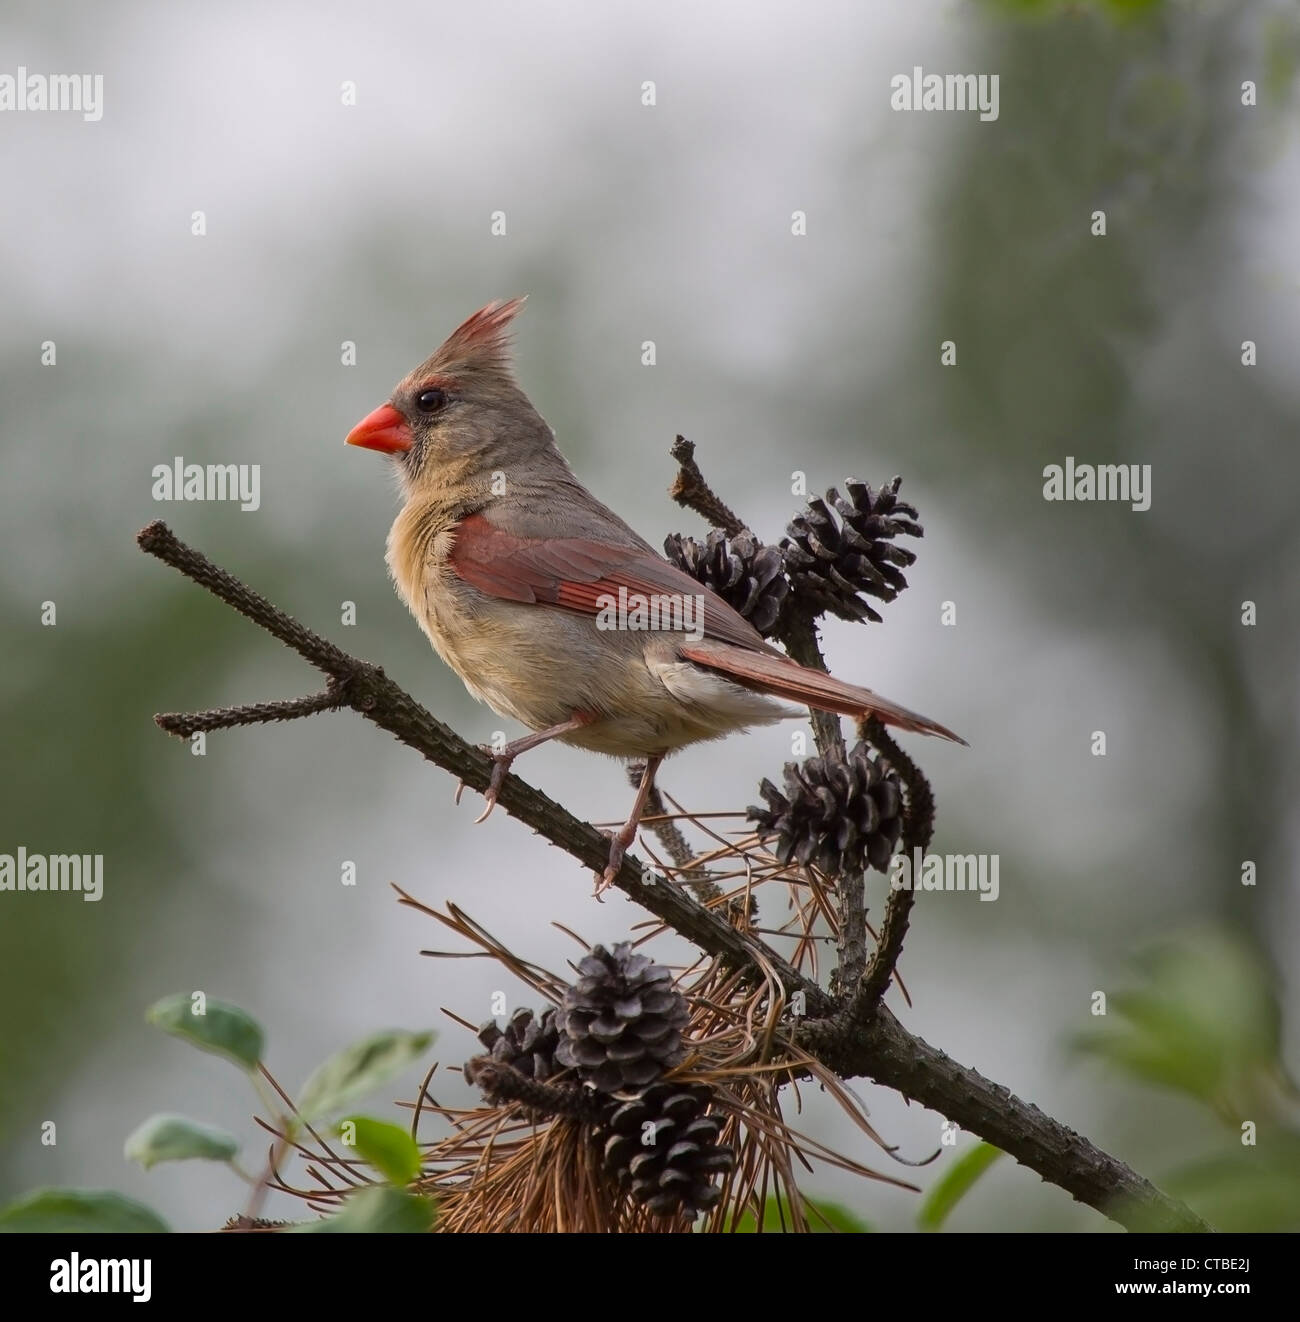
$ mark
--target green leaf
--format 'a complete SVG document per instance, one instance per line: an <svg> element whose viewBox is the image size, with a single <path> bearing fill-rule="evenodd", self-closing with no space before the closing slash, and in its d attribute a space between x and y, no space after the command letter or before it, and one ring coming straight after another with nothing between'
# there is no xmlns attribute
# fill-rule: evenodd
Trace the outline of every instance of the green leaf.
<svg viewBox="0 0 1300 1322"><path fill-rule="evenodd" d="M164 1031L181 1038L201 1049L228 1058L250 1072L258 1067L264 1050L264 1033L259 1024L243 1010L233 1005L209 998L203 1003L204 1013L194 1014L195 997L187 993L180 993L155 1003L147 1012L147 1020Z"/></svg>
<svg viewBox="0 0 1300 1322"><path fill-rule="evenodd" d="M979 1142L956 1158L928 1192L918 1213L918 1225L925 1230L938 1230L960 1200L1003 1152L999 1149L983 1142Z"/></svg>
<svg viewBox="0 0 1300 1322"><path fill-rule="evenodd" d="M871 1227L851 1210L840 1204L828 1200L804 1198L805 1214L810 1230L815 1233L870 1233ZM791 1228L791 1215L785 1201L770 1194L764 1204L763 1228L764 1233L783 1233ZM747 1208L733 1225L736 1233L756 1233L756 1220L752 1211Z"/></svg>
<svg viewBox="0 0 1300 1322"><path fill-rule="evenodd" d="M432 1199L388 1187L372 1187L350 1196L342 1210L319 1221L292 1227L290 1233L426 1233L434 1223L435 1207Z"/></svg>
<svg viewBox="0 0 1300 1322"><path fill-rule="evenodd" d="M375 1167L395 1186L405 1186L420 1174L421 1158L418 1146L406 1130L395 1124L362 1115L354 1115L340 1122L339 1128L347 1146L353 1146L361 1158Z"/></svg>
<svg viewBox="0 0 1300 1322"><path fill-rule="evenodd" d="M1249 1094L1258 1081L1272 1075L1279 1066L1280 1012L1266 961L1255 949L1222 932L1200 929L1165 943L1147 954L1139 965L1146 978L1136 989L1116 992L1109 997L1109 1014L1098 1018L1096 1026L1074 1039L1075 1049L1095 1054L1140 1080L1181 1091L1202 1101L1220 1101L1230 1095Z"/></svg>
<svg viewBox="0 0 1300 1322"><path fill-rule="evenodd" d="M167 1233L171 1228L151 1209L114 1191L104 1190L51 1188L33 1191L0 1209L0 1232L73 1234L105 1232L118 1233Z"/></svg>
<svg viewBox="0 0 1300 1322"><path fill-rule="evenodd" d="M1067 11L1078 11L1081 7L1081 0L986 0L993 8L1009 11L1015 14L1042 15ZM1108 13L1111 18L1122 21L1157 11L1165 4L1167 0L1091 0L1092 7Z"/></svg>
<svg viewBox="0 0 1300 1322"><path fill-rule="evenodd" d="M1276 13L1267 24L1264 31L1265 88L1271 103L1281 106L1286 102L1300 66L1300 37L1293 20Z"/></svg>
<svg viewBox="0 0 1300 1322"><path fill-rule="evenodd" d="M161 1162L194 1158L226 1162L237 1154L239 1146L235 1137L224 1130L205 1125L176 1114L157 1114L144 1121L126 1140L124 1152L127 1159L138 1161L146 1170Z"/></svg>
<svg viewBox="0 0 1300 1322"><path fill-rule="evenodd" d="M1161 1185L1170 1194L1187 1202L1218 1230L1251 1233L1300 1232L1300 1135L1261 1126L1254 1147L1242 1144L1238 1136L1230 1136L1219 1154L1185 1167L1162 1178Z"/></svg>
<svg viewBox="0 0 1300 1322"><path fill-rule="evenodd" d="M415 1033L397 1030L378 1033L339 1052L317 1068L304 1085L297 1108L305 1123L311 1123L343 1108L396 1075L426 1051L434 1036L431 1032Z"/></svg>
<svg viewBox="0 0 1300 1322"><path fill-rule="evenodd" d="M821 1199L807 1199L806 1213L812 1229L816 1232L867 1233L871 1231L871 1226L850 1209L839 1203Z"/></svg>

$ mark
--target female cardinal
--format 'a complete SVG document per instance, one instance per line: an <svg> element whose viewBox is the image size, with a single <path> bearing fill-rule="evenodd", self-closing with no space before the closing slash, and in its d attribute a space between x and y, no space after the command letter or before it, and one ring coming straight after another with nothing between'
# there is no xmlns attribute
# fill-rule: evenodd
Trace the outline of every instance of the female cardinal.
<svg viewBox="0 0 1300 1322"><path fill-rule="evenodd" d="M670 563L580 484L554 443L552 432L512 377L508 327L525 300L493 303L470 316L424 363L400 381L389 400L362 420L345 440L393 456L405 501L387 539L387 562L398 591L440 655L476 698L535 731L496 752L482 820L490 814L514 757L552 738L624 759L645 758L645 770L628 820L615 835L597 894L611 883L634 836L662 758L687 745L799 714L776 699L963 741L944 727L881 697L790 660L717 596Z"/></svg>

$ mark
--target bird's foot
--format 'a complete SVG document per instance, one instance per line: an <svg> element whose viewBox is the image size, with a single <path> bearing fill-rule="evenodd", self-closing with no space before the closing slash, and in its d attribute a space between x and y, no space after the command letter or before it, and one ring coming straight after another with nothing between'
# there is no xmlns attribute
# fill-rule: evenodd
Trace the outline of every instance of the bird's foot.
<svg viewBox="0 0 1300 1322"><path fill-rule="evenodd" d="M613 882L622 866L627 848L634 842L646 804L652 788L655 774L663 758L663 754L651 756L647 759L635 800L628 818L616 834L612 835L608 862L595 889L595 894L598 900Z"/></svg>
<svg viewBox="0 0 1300 1322"><path fill-rule="evenodd" d="M517 756L554 738L571 732L591 723L594 717L583 713L574 713L569 719L546 729L534 732L498 749L490 745L479 745L480 750L489 756L494 763L489 782L484 795L486 804L484 811L476 820L475 825L483 822L491 813L512 763ZM455 801L458 805L465 785L462 780L457 789Z"/></svg>
<svg viewBox="0 0 1300 1322"><path fill-rule="evenodd" d="M493 766L488 786L484 794L485 808L473 824L480 824L490 816L496 805L498 797L516 753L494 752L490 745L480 745L480 749L492 758ZM466 784L462 779L458 784L455 796L455 804L459 805Z"/></svg>
<svg viewBox="0 0 1300 1322"><path fill-rule="evenodd" d="M610 837L610 850L607 864L594 890L595 898L600 899L605 891L609 889L622 866L628 846L632 843L635 835L635 823L632 832L628 833L626 827Z"/></svg>

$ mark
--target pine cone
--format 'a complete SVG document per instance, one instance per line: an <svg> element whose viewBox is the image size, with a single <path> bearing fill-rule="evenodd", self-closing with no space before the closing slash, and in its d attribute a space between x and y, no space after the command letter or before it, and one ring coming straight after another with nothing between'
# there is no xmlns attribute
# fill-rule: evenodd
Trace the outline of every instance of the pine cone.
<svg viewBox="0 0 1300 1322"><path fill-rule="evenodd" d="M722 1190L711 1181L715 1175L729 1172L735 1163L733 1149L717 1144L723 1118L706 1113L713 1094L707 1086L675 1084L665 1081L653 1085L636 1097L614 1108L596 1131L596 1141L602 1148L603 1168L636 1201L658 1216L671 1217L684 1213L692 1217L718 1203Z"/></svg>
<svg viewBox="0 0 1300 1322"><path fill-rule="evenodd" d="M665 553L672 562L713 591L765 636L772 636L791 588L784 574L784 559L780 549L762 544L748 530L728 541L723 531L713 530L702 544L689 537L673 534L664 541Z"/></svg>
<svg viewBox="0 0 1300 1322"><path fill-rule="evenodd" d="M788 763L784 768L785 794L764 778L759 789L768 807L750 806L747 814L761 836L778 835L774 853L783 865L793 859L803 866L812 863L827 876L852 875L868 866L885 872L902 830L902 794L898 776L883 758L873 758L865 742L859 742L843 761L812 757L802 764Z"/></svg>
<svg viewBox="0 0 1300 1322"><path fill-rule="evenodd" d="M846 480L847 499L832 487L824 500L815 500L788 525L788 538L781 543L787 573L796 596L819 613L828 612L848 620L881 622L881 616L857 594L865 594L889 603L908 585L900 568L910 566L916 559L915 553L892 542L898 535L923 536L914 507L896 498L901 479L897 477L874 494L868 484ZM838 521L826 502L839 514Z"/></svg>
<svg viewBox="0 0 1300 1322"><path fill-rule="evenodd" d="M490 1020L479 1029L477 1035L493 1061L510 1066L528 1078L545 1082L563 1068L555 1062L555 1053L560 1041L555 1007L548 1008L538 1020L531 1009L521 1007L513 1013L504 1030Z"/></svg>
<svg viewBox="0 0 1300 1322"><path fill-rule="evenodd" d="M562 1036L554 1058L560 1065L576 1068L581 1078L604 1093L646 1087L685 1056L681 1033L690 1018L684 997L673 988L671 971L632 951L630 942L616 945L612 953L598 945L578 964L579 981L566 992L555 1020Z"/></svg>

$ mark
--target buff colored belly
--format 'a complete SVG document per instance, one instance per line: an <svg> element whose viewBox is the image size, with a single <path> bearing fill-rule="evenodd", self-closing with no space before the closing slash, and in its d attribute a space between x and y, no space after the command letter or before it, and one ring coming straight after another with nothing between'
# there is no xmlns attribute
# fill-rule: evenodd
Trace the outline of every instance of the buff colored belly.
<svg viewBox="0 0 1300 1322"><path fill-rule="evenodd" d="M756 724L766 724L799 712L677 658L680 635L599 631L593 618L553 608L523 605L455 592L437 593L420 620L438 653L460 676L471 693L494 710L537 731L561 723L579 711L595 718L587 728L561 737L564 743L625 758L667 753L694 742L713 739Z"/></svg>

